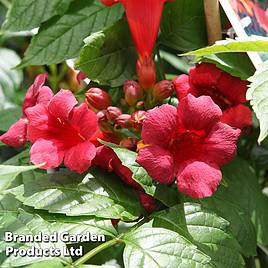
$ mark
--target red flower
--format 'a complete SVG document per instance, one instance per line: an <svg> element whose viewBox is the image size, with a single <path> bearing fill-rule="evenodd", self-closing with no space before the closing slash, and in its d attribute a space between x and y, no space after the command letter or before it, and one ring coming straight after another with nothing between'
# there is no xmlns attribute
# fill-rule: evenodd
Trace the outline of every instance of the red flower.
<svg viewBox="0 0 268 268"><path fill-rule="evenodd" d="M142 133L142 138L145 145L139 150L137 162L145 168L150 176L161 183L168 184L173 183L175 176L177 179L177 185L180 191L194 198L199 198L211 196L216 189L222 177L219 167L231 161L236 152L236 142L240 134L240 130L236 130L225 124L220 122L222 113L219 107L214 103L210 97L204 96L196 98L190 94L182 99L177 109L170 105L164 105L149 111L143 124Z"/></svg>
<svg viewBox="0 0 268 268"><path fill-rule="evenodd" d="M26 143L27 139L27 128L28 120L26 116L26 110L31 107L35 106L37 104L46 105L52 97L53 93L49 87L43 86L47 78L47 74L42 74L37 76L32 86L28 90L25 97L23 104L22 110L23 116L17 122L12 125L6 133L0 136L0 140L4 143L10 146L15 147L21 147Z"/></svg>
<svg viewBox="0 0 268 268"><path fill-rule="evenodd" d="M174 83L178 97L180 100L190 93L196 97L204 95L210 96L217 105L222 109L223 113L222 122L234 127L242 129L246 127L250 127L252 124L252 114L250 109L242 104L246 102L246 94L248 82L232 76L229 74L219 69L214 64L202 63L190 70L189 76L185 75L182 75L174 79Z"/></svg>
<svg viewBox="0 0 268 268"><path fill-rule="evenodd" d="M139 57L137 64L137 72L139 77L140 83L143 88L149 88L153 86L155 82L156 77L155 70L155 66L151 56L156 40L159 31L160 21L164 5L169 0L100 0L105 5L110 6L113 4L120 2L122 3L125 9L128 22L131 31L132 37L136 47Z"/></svg>
<svg viewBox="0 0 268 268"><path fill-rule="evenodd" d="M75 107L77 101L71 92L67 90L62 90L51 98L50 102L46 106L39 104L26 110L26 115L29 121L28 130L28 139L33 143L30 152L31 161L35 164L46 163L42 168L54 168L59 166L63 160L66 167L79 173L86 171L90 167L92 159L96 156L96 149L91 140L94 136L97 130L97 118L95 113L88 109L87 105L84 103L77 107Z"/></svg>
<svg viewBox="0 0 268 268"><path fill-rule="evenodd" d="M93 163L97 166L110 172L114 171L120 178L123 182L135 189L140 190L142 190L142 188L132 177L133 174L126 166L122 165L122 163L113 150L105 146L101 146L97 148L96 158L95 156Z"/></svg>

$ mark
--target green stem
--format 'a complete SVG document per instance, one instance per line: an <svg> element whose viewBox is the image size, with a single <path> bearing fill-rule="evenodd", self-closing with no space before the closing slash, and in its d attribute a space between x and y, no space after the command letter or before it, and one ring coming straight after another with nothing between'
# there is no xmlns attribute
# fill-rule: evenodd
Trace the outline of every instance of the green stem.
<svg viewBox="0 0 268 268"><path fill-rule="evenodd" d="M156 53L158 61L158 65L159 69L158 67L160 73L161 79L161 80L165 80L166 76L165 78L164 65L162 59L160 55L160 51L158 47L156 47Z"/></svg>
<svg viewBox="0 0 268 268"><path fill-rule="evenodd" d="M122 243L122 241L116 237L117 238L115 238L104 243L93 249L77 260L73 263L72 267L74 267L83 264L93 257L94 256L105 249L114 245L118 243Z"/></svg>

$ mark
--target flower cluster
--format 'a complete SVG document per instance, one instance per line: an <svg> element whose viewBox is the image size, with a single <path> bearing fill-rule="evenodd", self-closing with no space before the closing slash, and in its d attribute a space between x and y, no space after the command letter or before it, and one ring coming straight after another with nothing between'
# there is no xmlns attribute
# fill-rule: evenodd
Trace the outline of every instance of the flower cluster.
<svg viewBox="0 0 268 268"><path fill-rule="evenodd" d="M137 67L138 81L132 80L125 81L121 91L125 96L115 103L108 91L97 87L86 88L84 103L79 104L72 92L68 90L60 90L55 96L49 87L45 86L47 75L39 75L29 89L24 100L21 119L9 128L8 132L0 137L1 141L13 147L23 146L28 140L31 144L30 157L33 164L42 164L41 168L52 169L59 167L63 163L69 169L79 173L85 172L93 165L110 172L114 172L124 183L136 190L143 205L148 212L152 212L156 207L155 200L146 194L141 186L134 180L131 170L124 166L113 150L100 144L98 139L109 141L128 149L137 152L137 164L141 165L156 182L170 185L175 182L180 192L195 198L209 197L214 193L222 178L220 167L232 160L236 153L236 144L242 130L251 126L252 122L250 109L245 105L246 82L223 71L212 64L206 63L198 64L190 70L189 75L181 75L172 81L167 80L157 81L153 51L159 28L160 20L165 0L101 0L104 4L109 6L118 2L123 3L133 39L138 52ZM171 97L176 91L179 102L177 107L167 104L162 104L164 100ZM78 80L85 78L84 74L80 72Z"/></svg>

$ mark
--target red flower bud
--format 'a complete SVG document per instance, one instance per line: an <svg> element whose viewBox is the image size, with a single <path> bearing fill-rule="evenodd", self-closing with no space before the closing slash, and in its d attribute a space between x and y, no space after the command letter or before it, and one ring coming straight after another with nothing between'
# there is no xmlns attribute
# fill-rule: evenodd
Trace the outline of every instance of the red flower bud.
<svg viewBox="0 0 268 268"><path fill-rule="evenodd" d="M137 140L133 138L126 138L122 140L121 139L120 146L121 146L130 150L136 150L137 146Z"/></svg>
<svg viewBox="0 0 268 268"><path fill-rule="evenodd" d="M145 108L145 104L144 101L139 101L136 106L137 109L141 110Z"/></svg>
<svg viewBox="0 0 268 268"><path fill-rule="evenodd" d="M110 106L112 101L110 95L106 92L99 88L90 88L86 93L86 102L91 109L96 110L103 110Z"/></svg>
<svg viewBox="0 0 268 268"><path fill-rule="evenodd" d="M136 129L137 130L141 130L143 122L146 116L146 112L141 110L134 112L131 116L131 123L132 127Z"/></svg>
<svg viewBox="0 0 268 268"><path fill-rule="evenodd" d="M117 0L101 0L101 3L106 6L112 6L114 4L120 2Z"/></svg>
<svg viewBox="0 0 268 268"><path fill-rule="evenodd" d="M142 98L143 96L143 91L139 84L135 81L133 80L129 80L125 82L124 85L125 100L128 105L132 106L136 104L138 100Z"/></svg>
<svg viewBox="0 0 268 268"><path fill-rule="evenodd" d="M173 93L175 88L174 87L173 82L168 80L163 80L154 85L153 90L153 96L158 100L163 100L171 96L172 96Z"/></svg>
<svg viewBox="0 0 268 268"><path fill-rule="evenodd" d="M86 74L82 72L79 72L76 77L78 83L80 84L81 82L82 81L87 78Z"/></svg>
<svg viewBox="0 0 268 268"><path fill-rule="evenodd" d="M107 108L106 115L107 119L111 121L113 121L119 116L123 113L122 112L118 107L110 106Z"/></svg>
<svg viewBox="0 0 268 268"><path fill-rule="evenodd" d="M107 118L106 114L107 112L105 111L101 111L97 113L98 123L100 130L106 133L112 133L113 131L112 132L112 127Z"/></svg>
<svg viewBox="0 0 268 268"><path fill-rule="evenodd" d="M136 66L139 83L143 89L145 89L152 88L154 85L156 81L156 69L154 61L150 57L146 57L142 59L139 59Z"/></svg>
<svg viewBox="0 0 268 268"><path fill-rule="evenodd" d="M130 125L130 121L131 115L127 114L122 114L120 115L116 118L115 123L116 127L119 127L126 128Z"/></svg>
<svg viewBox="0 0 268 268"><path fill-rule="evenodd" d="M151 196L143 192L139 191L138 192L140 202L144 208L149 214L153 212L156 208L156 206L155 199Z"/></svg>

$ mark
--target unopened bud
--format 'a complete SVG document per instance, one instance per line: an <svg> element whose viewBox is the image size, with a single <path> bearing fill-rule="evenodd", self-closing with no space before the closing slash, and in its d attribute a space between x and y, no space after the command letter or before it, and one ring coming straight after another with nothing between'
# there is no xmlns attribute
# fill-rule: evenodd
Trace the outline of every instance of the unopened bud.
<svg viewBox="0 0 268 268"><path fill-rule="evenodd" d="M100 130L106 133L109 133L113 132L112 127L113 126L109 123L109 119L108 121L106 114L106 111L101 111L97 113L98 123Z"/></svg>
<svg viewBox="0 0 268 268"><path fill-rule="evenodd" d="M111 6L116 3L118 3L118 0L101 0L101 3L106 6Z"/></svg>
<svg viewBox="0 0 268 268"><path fill-rule="evenodd" d="M131 123L132 127L136 129L137 130L141 130L143 122L144 121L146 116L146 112L141 110L134 112L131 116Z"/></svg>
<svg viewBox="0 0 268 268"><path fill-rule="evenodd" d="M121 146L130 150L136 151L137 145L137 140L133 138L126 138L122 140L121 139L120 146Z"/></svg>
<svg viewBox="0 0 268 268"><path fill-rule="evenodd" d="M136 105L136 109L141 110L145 108L145 105L144 101L139 101Z"/></svg>
<svg viewBox="0 0 268 268"><path fill-rule="evenodd" d="M143 59L139 59L136 66L139 83L143 89L145 89L152 88L154 85L156 81L156 69L154 61L150 57L146 57Z"/></svg>
<svg viewBox="0 0 268 268"><path fill-rule="evenodd" d="M128 128L130 124L131 115L127 114L122 114L120 115L116 118L115 123L116 128L120 127L123 128Z"/></svg>
<svg viewBox="0 0 268 268"><path fill-rule="evenodd" d="M156 208L156 203L154 198L143 192L139 191L138 193L140 202L144 208L149 214L153 212Z"/></svg>
<svg viewBox="0 0 268 268"><path fill-rule="evenodd" d="M99 88L90 88L86 93L86 102L91 109L99 111L99 110L103 110L110 106L112 101L110 95L106 92Z"/></svg>
<svg viewBox="0 0 268 268"><path fill-rule="evenodd" d="M80 84L83 80L87 78L86 74L82 72L79 72L76 77L78 83Z"/></svg>
<svg viewBox="0 0 268 268"><path fill-rule="evenodd" d="M128 105L132 106L136 104L138 100L142 98L143 96L143 91L139 84L135 81L133 80L129 80L124 83L124 86L125 100Z"/></svg>
<svg viewBox="0 0 268 268"><path fill-rule="evenodd" d="M172 95L174 91L174 86L172 81L167 80L163 80L154 85L153 90L153 96L158 100L163 100L171 96L173 96Z"/></svg>
<svg viewBox="0 0 268 268"><path fill-rule="evenodd" d="M108 120L113 121L119 116L123 113L122 112L118 107L110 106L107 108L106 115Z"/></svg>

